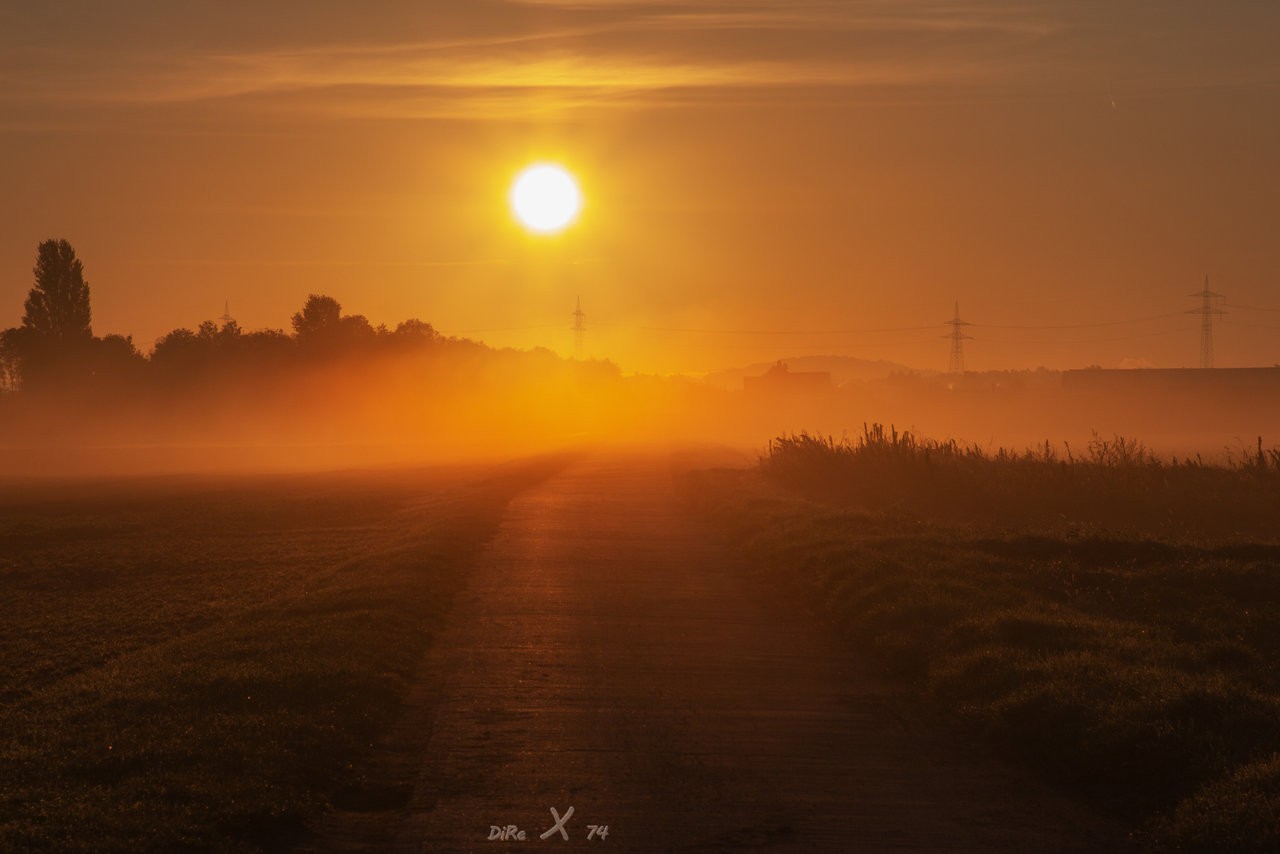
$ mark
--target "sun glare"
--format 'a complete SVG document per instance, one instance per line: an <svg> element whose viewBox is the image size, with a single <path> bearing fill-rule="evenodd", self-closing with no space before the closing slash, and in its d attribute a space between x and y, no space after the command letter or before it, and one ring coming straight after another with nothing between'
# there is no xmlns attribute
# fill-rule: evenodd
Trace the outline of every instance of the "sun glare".
<svg viewBox="0 0 1280 854"><path fill-rule="evenodd" d="M550 164L538 164L525 169L517 178L511 189L510 199L516 218L529 230L541 233L558 232L573 222L580 210L582 201L580 191L573 177L562 167Z"/></svg>

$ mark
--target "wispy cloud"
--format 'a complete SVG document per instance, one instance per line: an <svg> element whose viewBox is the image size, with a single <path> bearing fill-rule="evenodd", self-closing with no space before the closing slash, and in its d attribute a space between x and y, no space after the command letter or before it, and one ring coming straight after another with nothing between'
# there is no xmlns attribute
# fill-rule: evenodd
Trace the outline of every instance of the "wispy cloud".
<svg viewBox="0 0 1280 854"><path fill-rule="evenodd" d="M785 99L802 89L855 93L911 87L962 93L983 85L1096 73L1099 66L1134 61L1112 43L1108 28L1129 33L1135 21L1080 12L1072 3L1003 0L646 0L487 0L474 6L431 4L399 33L385 21L377 28L362 18L362 29L346 39L337 27L299 27L299 36L285 40L174 46L158 34L150 42L122 51L71 38L6 47L0 60L0 100L12 104L170 105L226 102L320 115L494 118L553 110L686 103L720 92L729 100L768 92ZM1146 70L1154 85L1176 85L1188 71ZM1275 62L1263 69L1245 68L1254 78L1275 77ZM1222 80L1244 72L1224 66L1213 71ZM431 36L407 40L403 33L425 29ZM1091 34L1092 42L1081 44L1079 33Z"/></svg>
<svg viewBox="0 0 1280 854"><path fill-rule="evenodd" d="M954 33L961 25L933 20L916 24L904 17L857 23L844 17L802 17L759 8L734 11L663 4L659 9L593 18L555 29L474 37L456 34L423 41L271 47L240 50L173 51L162 49L125 55L90 48L69 64L61 48L47 47L10 52L7 68L0 69L0 100L51 103L167 104L270 96L296 96L296 107L330 113L395 114L397 102L405 115L428 113L474 117L590 105L636 105L649 92L655 101L669 102L672 92L744 88L781 90L800 87L883 87L935 84L961 85L997 71L989 61L973 62L942 44L895 47L884 42L888 32Z"/></svg>
<svg viewBox="0 0 1280 854"><path fill-rule="evenodd" d="M834 0L737 0L690 2L683 0L650 0L646 2L603 0L513 0L523 5L570 10L607 12L626 17L629 24L671 28L702 27L712 29L810 29L814 28L890 32L926 31L939 32L980 31L1038 35L1048 33L1060 26L1050 4L1006 2L948 2L944 0Z"/></svg>

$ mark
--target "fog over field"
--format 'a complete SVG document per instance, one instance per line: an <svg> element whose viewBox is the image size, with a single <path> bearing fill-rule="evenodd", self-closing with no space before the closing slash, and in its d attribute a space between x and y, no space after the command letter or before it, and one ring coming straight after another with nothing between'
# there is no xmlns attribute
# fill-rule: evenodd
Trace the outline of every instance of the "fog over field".
<svg viewBox="0 0 1280 854"><path fill-rule="evenodd" d="M845 377L834 358L795 359L714 377L627 375L608 360L565 358L547 350L496 349L481 342L438 334L430 324L416 319L374 327L362 315L344 314L336 299L312 295L290 331L244 332L233 319L173 331L143 355L126 338L85 336L61 352L25 351L20 327L10 332L5 356L15 382L27 373L22 389L0 397L0 452L10 473L64 475L155 471L269 471L504 459L583 444L716 443L756 452L779 434L857 435L865 423L889 423L924 436L1019 450L1048 441L1063 451L1083 446L1094 436L1139 438L1158 453L1226 461L1280 435L1280 369L1225 370L1202 376L1194 371L993 371L958 375L918 372L897 365L879 375Z"/></svg>

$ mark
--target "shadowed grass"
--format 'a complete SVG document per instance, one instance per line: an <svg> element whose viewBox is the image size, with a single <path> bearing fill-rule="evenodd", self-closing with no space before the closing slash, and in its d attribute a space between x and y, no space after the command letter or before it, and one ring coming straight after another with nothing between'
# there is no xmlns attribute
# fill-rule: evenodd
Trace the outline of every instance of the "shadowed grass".
<svg viewBox="0 0 1280 854"><path fill-rule="evenodd" d="M1275 514L1280 510L1280 449L1265 449L1259 437L1255 451L1227 456L1224 465L1208 465L1198 458L1160 458L1135 439L1095 437L1084 449L1056 448L1048 443L1020 452L926 439L877 424L867 426L856 440L836 440L803 433L772 440L760 468L772 480L812 498L920 518L1021 531L1040 530L1076 534L1102 530L1142 537L1275 537Z"/></svg>
<svg viewBox="0 0 1280 854"><path fill-rule="evenodd" d="M1153 845L1162 848L1224 853L1251 850L1280 851L1280 755L1244 765L1227 778L1209 785L1179 805L1171 817L1159 822L1152 836Z"/></svg>
<svg viewBox="0 0 1280 854"><path fill-rule="evenodd" d="M1117 460L1076 463L1084 483L1099 483L1115 471L1112 495L1129 495L1128 510L1111 531L1100 514L1104 498L1082 518L1067 513L1071 494L1039 494L1040 467L1064 464L997 455L966 456L941 477L954 490L1016 499L1031 508L1012 523L999 500L933 513L935 474L925 469L920 447L875 446L861 450L803 438L797 445L777 445L756 472L707 472L689 481L693 497L766 579L801 591L876 668L946 715L957 716L1003 753L1027 763L1132 821L1142 840L1160 850L1274 850L1276 797L1274 758L1280 750L1280 544L1219 533L1220 509L1209 510L1210 523L1157 538L1134 536L1154 513L1194 514L1201 484L1210 483L1261 519L1270 506L1276 475L1270 464L1220 469ZM878 495L898 496L888 513L851 501ZM844 478L863 478L845 489ZM1151 499L1134 497L1150 487Z"/></svg>
<svg viewBox="0 0 1280 854"><path fill-rule="evenodd" d="M30 500L9 495L0 540L5 541L6 624L0 632L0 663L5 689L0 715L0 848L81 851L278 850L300 841L309 820L327 805L363 752L392 719L470 558L495 530L510 497L563 463L553 460L505 469L488 478L457 472L313 476L221 482L187 481L64 483Z"/></svg>

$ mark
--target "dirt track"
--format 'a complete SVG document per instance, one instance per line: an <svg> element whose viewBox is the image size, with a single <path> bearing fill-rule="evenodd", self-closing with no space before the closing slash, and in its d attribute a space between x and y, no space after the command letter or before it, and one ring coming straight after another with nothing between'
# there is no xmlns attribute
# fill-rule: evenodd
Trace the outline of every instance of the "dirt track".
<svg viewBox="0 0 1280 854"><path fill-rule="evenodd" d="M1106 850L1120 843L1114 829L1028 779L925 727L836 648L811 618L769 602L695 522L684 518L665 457L587 458L517 499L456 605L447 631L438 638L399 734L393 734L373 773L417 780L397 803L337 817L321 846L422 851L501 850L509 846L488 839L492 826L517 825L528 838L518 849L680 850ZM571 805L566 834L539 839ZM588 825L608 825L607 839L587 841Z"/></svg>

